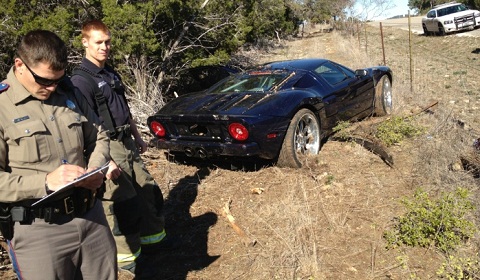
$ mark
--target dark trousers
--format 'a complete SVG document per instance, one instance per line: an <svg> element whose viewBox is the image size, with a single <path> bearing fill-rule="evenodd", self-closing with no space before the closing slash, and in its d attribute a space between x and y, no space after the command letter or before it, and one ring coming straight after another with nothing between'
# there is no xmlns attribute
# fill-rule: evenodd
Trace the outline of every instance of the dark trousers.
<svg viewBox="0 0 480 280"><path fill-rule="evenodd" d="M123 256L134 255L138 254L141 248L144 250L159 244L166 235L164 229L164 219L162 210L163 206L163 196L159 187L151 175L146 168L144 163L139 154L135 142L130 136L122 140L110 141L110 156L123 171L121 176L115 180L106 180L106 191L104 195L104 206L106 211L112 208L120 213L105 213L112 219L108 219L112 228L114 219L111 214L115 214L118 223L123 234L122 236L115 236L120 262ZM136 197L136 206L132 206L131 203L124 203L131 200ZM139 216L139 224L135 222L134 214ZM121 211L120 206L125 206L129 208ZM113 207L106 207L113 203ZM128 227L134 227L135 231Z"/></svg>

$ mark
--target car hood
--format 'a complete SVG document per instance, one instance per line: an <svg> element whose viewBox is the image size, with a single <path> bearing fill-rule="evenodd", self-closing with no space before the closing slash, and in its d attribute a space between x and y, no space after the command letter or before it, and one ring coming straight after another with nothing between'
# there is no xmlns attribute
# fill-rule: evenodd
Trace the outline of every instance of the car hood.
<svg viewBox="0 0 480 280"><path fill-rule="evenodd" d="M269 99L278 93L266 92L243 92L221 93L207 93L201 92L181 96L169 102L157 112L157 115L177 115L208 114L235 115L248 114L248 112L257 108L265 104L265 100Z"/></svg>

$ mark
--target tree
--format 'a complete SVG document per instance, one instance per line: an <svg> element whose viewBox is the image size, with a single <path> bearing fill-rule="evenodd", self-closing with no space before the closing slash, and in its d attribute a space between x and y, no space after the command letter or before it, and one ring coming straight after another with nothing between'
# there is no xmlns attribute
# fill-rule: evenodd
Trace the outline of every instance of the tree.
<svg viewBox="0 0 480 280"><path fill-rule="evenodd" d="M358 18L362 21L367 21L379 17L384 14L386 10L392 9L394 6L393 0L356 0L354 6L351 6L351 14L354 18Z"/></svg>
<svg viewBox="0 0 480 280"><path fill-rule="evenodd" d="M110 62L121 74L127 87L127 95L137 108L141 119L159 109L167 98L171 96L181 72L188 68L205 65L226 64L232 63L232 57L245 45L259 45L276 40L280 40L296 33L296 25L298 20L307 16L317 21L328 20L334 15L338 15L350 0L340 0L333 2L326 0L309 0L304 2L296 0L225 0L141 0L137 1L121 0L28 0L0 0L0 75L5 77L12 64L17 42L28 31L39 28L51 30L57 33L68 45L71 64L69 70L79 62L84 54L80 38L80 27L86 20L96 18L103 20L109 27L112 33L112 50Z"/></svg>

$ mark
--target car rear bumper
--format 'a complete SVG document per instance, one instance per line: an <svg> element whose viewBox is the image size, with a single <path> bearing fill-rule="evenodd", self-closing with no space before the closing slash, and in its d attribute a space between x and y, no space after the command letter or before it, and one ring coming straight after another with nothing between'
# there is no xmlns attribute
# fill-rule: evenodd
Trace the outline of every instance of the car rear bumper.
<svg viewBox="0 0 480 280"><path fill-rule="evenodd" d="M207 142L203 143L184 141L174 141L162 139L155 139L150 142L154 147L167 150L170 152L183 153L188 157L205 158L209 158L223 156L235 156L242 157L259 156L265 158L270 158L269 156L261 155L259 146L255 143L247 143L243 144L233 143L225 143Z"/></svg>

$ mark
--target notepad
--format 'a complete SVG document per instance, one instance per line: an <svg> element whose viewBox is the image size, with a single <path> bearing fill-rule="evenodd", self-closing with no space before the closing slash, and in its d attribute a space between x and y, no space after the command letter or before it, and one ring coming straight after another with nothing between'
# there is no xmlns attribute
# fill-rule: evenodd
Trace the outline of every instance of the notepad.
<svg viewBox="0 0 480 280"><path fill-rule="evenodd" d="M58 199L67 191L73 188L75 183L76 183L85 179L99 172L101 172L107 168L108 168L110 162L108 162L103 165L102 166L91 171L86 173L72 181L62 186L58 189L52 193L45 196L31 205L32 207L35 206L39 206L40 204L44 204L52 201L56 201Z"/></svg>

